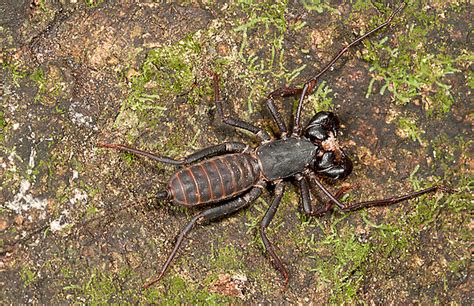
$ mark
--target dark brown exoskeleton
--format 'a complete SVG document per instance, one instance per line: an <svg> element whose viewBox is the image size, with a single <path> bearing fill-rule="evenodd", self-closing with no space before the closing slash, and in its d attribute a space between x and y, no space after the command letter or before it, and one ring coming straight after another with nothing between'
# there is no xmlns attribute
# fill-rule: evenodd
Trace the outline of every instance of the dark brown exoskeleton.
<svg viewBox="0 0 474 306"><path fill-rule="evenodd" d="M340 147L337 139L339 127L339 120L333 112L318 112L304 128L301 123L301 112L304 98L311 93L321 75L327 71L347 50L373 33L388 25L405 4L401 4L390 16L385 23L356 39L338 53L318 74L307 81L302 88L287 87L281 88L269 94L266 104L279 129L279 139L273 139L261 128L224 114L219 88L219 77L213 73L214 89L214 98L218 113L225 124L251 132L261 139L261 144L254 149L241 142L228 142L206 148L180 160L159 156L118 144L99 144L103 147L116 149L151 158L156 161L183 167L171 176L166 190L158 193L158 197L188 207L205 205L207 208L192 218L179 234L174 248L162 268L160 274L145 285L147 287L155 283L164 275L186 236L196 224L204 224L231 214L246 207L261 196L263 189L270 185L275 185L275 197L260 224L260 233L265 247L275 268L279 271L287 284L289 277L287 270L275 252L265 233L276 212L282 198L287 182L294 182L300 190L303 210L308 216L321 216L330 211L336 204L342 212L351 211L366 207L389 205L417 197L423 194L446 188L440 186L436 186L401 196L378 200L355 203L342 203L338 200L342 192L332 195L321 183L318 176L327 177L336 180L345 178L352 172L352 162ZM300 94L293 130L289 133L283 120L274 103L274 98ZM329 201L318 209L313 208L309 186L309 179L328 197Z"/></svg>

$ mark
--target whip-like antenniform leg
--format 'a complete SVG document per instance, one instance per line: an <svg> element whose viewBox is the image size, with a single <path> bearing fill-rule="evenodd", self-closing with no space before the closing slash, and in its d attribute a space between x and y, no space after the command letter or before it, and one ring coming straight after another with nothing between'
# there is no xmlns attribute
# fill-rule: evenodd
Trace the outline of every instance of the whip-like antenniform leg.
<svg viewBox="0 0 474 306"><path fill-rule="evenodd" d="M115 149L122 151L149 158L155 161L178 166L192 163L202 159L226 153L240 153L245 151L249 146L243 143L237 142L226 142L221 144L212 146L198 151L178 160L168 157L164 157L156 155L152 153L132 148L124 145L118 144L99 143L98 146L106 148Z"/></svg>
<svg viewBox="0 0 474 306"><path fill-rule="evenodd" d="M324 74L340 57L352 47L374 33L390 24L396 14L400 12L405 6L405 2L403 2L389 17L384 23L378 26L370 31L359 37L353 41L341 50L320 72L305 82L305 83L302 89L297 108L295 118L295 127L293 133L295 135L301 135L302 129L301 118L301 114L304 98L305 100L306 95L310 94L315 87L320 76Z"/></svg>

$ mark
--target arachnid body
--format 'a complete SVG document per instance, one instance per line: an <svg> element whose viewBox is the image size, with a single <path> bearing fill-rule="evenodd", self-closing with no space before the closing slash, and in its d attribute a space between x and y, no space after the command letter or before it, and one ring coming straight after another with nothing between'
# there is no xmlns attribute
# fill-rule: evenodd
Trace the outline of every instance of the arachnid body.
<svg viewBox="0 0 474 306"><path fill-rule="evenodd" d="M202 206L207 207L191 219L178 236L175 246L158 276L147 283L147 287L158 281L166 272L186 236L196 224L204 224L231 214L248 206L260 196L265 188L271 185L275 187L274 198L260 224L260 235L272 262L287 283L289 278L289 274L265 233L277 210L288 182L294 183L300 191L304 213L310 216L322 216L337 205L341 211L351 211L366 207L388 205L414 198L441 188L436 186L401 196L378 200L349 204L340 202L341 191L334 196L322 185L318 177L325 177L336 180L346 178L352 172L352 162L340 146L337 138L340 125L338 117L333 112L317 112L305 126L301 122L301 114L304 98L312 92L319 79L347 50L373 33L388 25L405 4L403 4L390 15L386 22L358 38L343 49L316 75L307 81L302 88L286 87L278 89L269 94L266 104L279 130L279 139L272 139L266 131L252 124L225 115L219 89L219 77L213 73L214 91L214 101L224 124L249 131L261 139L261 144L254 149L241 142L229 142L209 147L178 160L166 157L162 157L118 144L99 144L103 147L116 149L151 158L156 161L183 167L172 175L165 190L158 193L158 198L171 201L178 205L189 207ZM293 130L289 131L274 103L274 97L300 95L295 117ZM329 200L325 205L316 209L311 202L309 183L313 182Z"/></svg>

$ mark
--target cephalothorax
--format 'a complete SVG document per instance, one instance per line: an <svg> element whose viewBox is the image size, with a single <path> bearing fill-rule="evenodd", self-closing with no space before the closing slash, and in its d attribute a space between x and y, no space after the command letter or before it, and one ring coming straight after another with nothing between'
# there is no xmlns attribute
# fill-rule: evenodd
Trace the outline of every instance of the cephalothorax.
<svg viewBox="0 0 474 306"><path fill-rule="evenodd" d="M118 149L151 158L156 161L183 167L171 176L166 190L158 193L158 198L172 201L176 204L191 207L202 205L208 207L191 219L178 236L175 246L161 270L160 274L145 285L147 287L158 281L165 273L176 254L184 238L196 224L203 224L223 217L246 207L261 196L263 189L270 185L274 185L274 199L260 223L260 235L272 262L287 284L289 277L287 270L275 252L272 244L268 239L265 232L277 210L288 182L294 183L300 191L304 213L311 216L322 216L337 205L341 211L351 211L366 207L388 205L414 198L441 188L436 186L401 196L378 200L349 204L338 201L342 191L333 196L321 183L318 177L325 177L337 180L347 177L352 172L352 163L340 146L337 139L340 125L338 117L333 112L318 112L304 127L301 123L301 113L303 102L306 96L311 93L321 75L327 71L349 48L390 23L395 15L403 9L403 4L390 15L386 22L358 38L343 49L315 76L308 80L302 88L288 87L280 88L269 94L266 103L279 130L280 139L272 139L266 131L249 123L225 115L219 89L219 77L213 73L214 89L214 99L218 113L227 125L249 131L261 139L261 144L254 149L241 142L227 142L204 149L178 160L149 153L117 144L99 144L103 147ZM289 132L274 103L274 98L300 94L293 130ZM310 179L330 200L325 204L316 209L312 204L309 186Z"/></svg>

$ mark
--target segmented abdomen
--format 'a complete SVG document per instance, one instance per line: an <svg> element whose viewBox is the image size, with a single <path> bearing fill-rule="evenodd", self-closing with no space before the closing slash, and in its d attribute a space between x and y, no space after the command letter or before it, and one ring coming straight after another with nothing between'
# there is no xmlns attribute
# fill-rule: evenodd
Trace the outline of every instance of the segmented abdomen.
<svg viewBox="0 0 474 306"><path fill-rule="evenodd" d="M219 156L207 159L179 170L170 179L168 189L174 202L182 205L191 206L221 201L231 198L243 192L253 186L259 180L259 169L257 161L248 154L238 153Z"/></svg>

